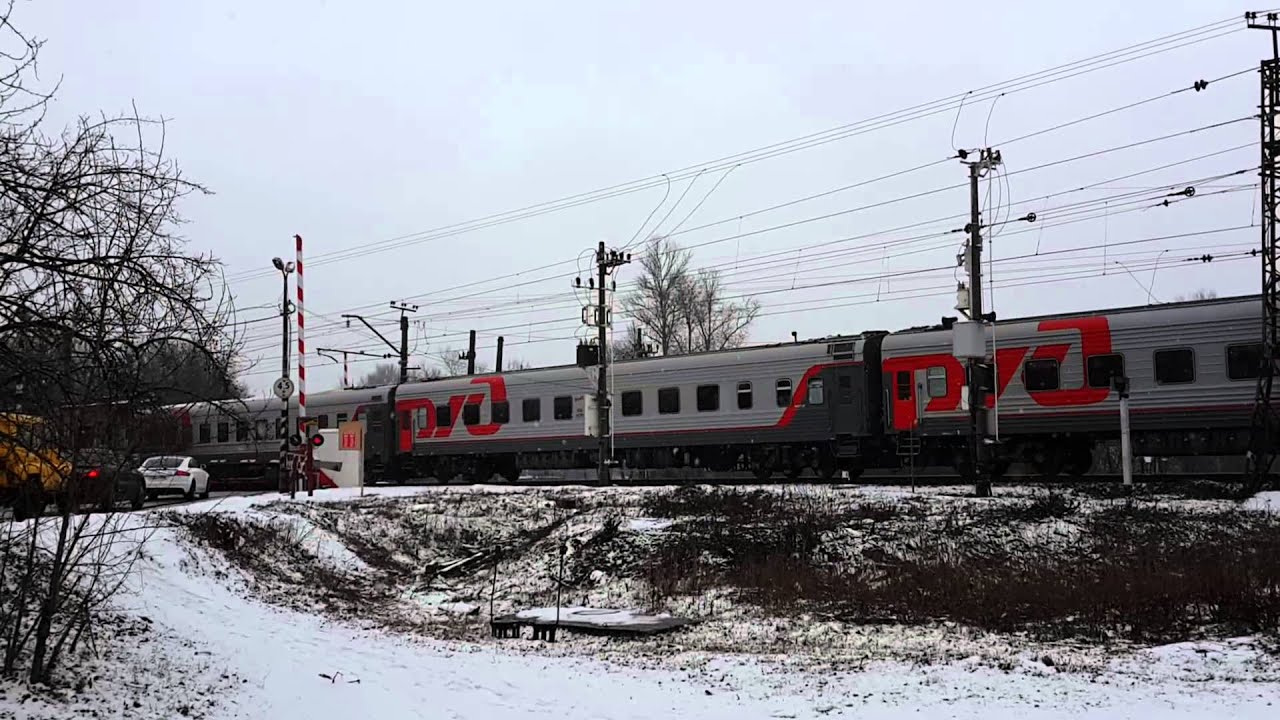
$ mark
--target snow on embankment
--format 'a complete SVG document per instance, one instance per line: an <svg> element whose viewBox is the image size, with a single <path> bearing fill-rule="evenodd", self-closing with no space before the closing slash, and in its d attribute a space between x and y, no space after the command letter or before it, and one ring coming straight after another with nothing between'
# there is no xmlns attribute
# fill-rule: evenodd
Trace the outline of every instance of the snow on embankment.
<svg viewBox="0 0 1280 720"><path fill-rule="evenodd" d="M810 638L812 662L689 649L681 639L618 643L595 639L546 645L528 640L441 641L413 614L426 593L455 599L494 581L489 571L438 572L474 555L478 544L495 537L514 553L498 575L512 595L536 594L560 545L597 571L589 594L624 593L625 553L647 547L687 520L668 518L640 493L523 495L495 508L494 498L430 491L412 497L335 503L332 496L280 506L271 498L194 506L188 513L221 517L206 521L227 546L208 548L183 527L157 531L121 605L133 617L146 617L158 628L149 642L176 670L197 668L182 686L178 676L146 688L157 710L127 709L108 696L100 696L103 717L174 717L174 700L211 676L232 678L217 694L216 705L185 706L192 716L321 720L356 717L611 718L692 717L702 718L946 717L1052 717L1270 718L1280 703L1280 686L1261 642L1249 639L1161 646L1102 661L1088 672L1073 672L1039 654L1006 646L1004 671L980 656L1008 639L971 631L965 637L974 657L922 665L885 659L898 646L956 637L946 626L855 628L815 618L761 619L726 595L719 601L737 613L731 626L754 639L743 647L769 648L766 637L782 628ZM882 648L881 659L803 670L824 658L823 644L839 645L853 633ZM7 695L0 699L0 716L29 717ZM876 508L874 522L857 524L859 538L892 517ZM339 583L331 594L307 590L319 580ZM108 661L101 674L128 677L129 670ZM251 544L293 538L286 549ZM371 597L383 611L360 612ZM388 532L397 552L375 540ZM255 537L253 527L273 529ZM666 518L632 523L627 518Z"/></svg>
<svg viewBox="0 0 1280 720"><path fill-rule="evenodd" d="M157 535L155 551L143 574L145 597L138 596L139 608L178 636L190 638L246 680L213 716L322 720L357 717L400 718L655 718L816 718L837 716L915 718L941 711L952 717L999 717L1003 714L1061 718L1116 717L1147 709L1166 718L1271 717L1270 701L1280 702L1275 686L1202 677L1190 683L1161 676L1161 668L1208 658L1257 654L1248 647L1170 648L1142 663L1149 680L1063 675L1041 664L1007 673L963 663L929 668L882 662L858 672L809 674L735 656L702 656L650 667L620 666L581 657L555 657L514 651L512 640L485 645L428 641L328 620L318 614L279 609L250 598L215 575L191 571L187 540L174 531Z"/></svg>

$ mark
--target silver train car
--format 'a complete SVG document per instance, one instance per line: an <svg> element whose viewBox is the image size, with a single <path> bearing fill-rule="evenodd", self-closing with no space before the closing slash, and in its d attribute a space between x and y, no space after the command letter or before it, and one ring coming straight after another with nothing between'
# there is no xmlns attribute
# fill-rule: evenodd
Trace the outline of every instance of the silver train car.
<svg viewBox="0 0 1280 720"><path fill-rule="evenodd" d="M1042 475L1088 472L1096 443L1119 437L1119 401L1111 379L1118 375L1129 379L1132 442L1136 453L1155 455L1227 455L1243 453L1247 447L1257 380L1262 366L1260 297L1253 296L1109 310L1091 313L1035 317L1001 322L987 332L988 351L993 355L997 393L986 402L992 419L988 430L999 438L997 471L1013 461L1029 461ZM902 440L896 444L919 446L927 464L963 466L967 460L964 437L968 429L968 414L960 402L967 375L961 362L952 356L952 333L946 326L894 333L884 339L882 365L886 378L886 428Z"/></svg>
<svg viewBox="0 0 1280 720"><path fill-rule="evenodd" d="M946 324L692 355L621 361L611 366L613 458L627 468L749 469L762 479L778 474L793 478L810 469L820 478L901 464L966 466L968 414L963 402L966 369L952 354L952 328ZM1260 297L1252 296L1003 320L988 334L997 391L988 399L997 473L1013 462L1028 462L1045 475L1088 472L1095 445L1118 437L1118 398L1111 381L1117 375L1130 379L1133 445L1141 455L1241 454L1247 447L1253 397L1261 366ZM522 470L594 467L598 444L589 433L588 399L595 394L594 371L572 365L311 394L307 410L322 428L357 419L365 425L366 476L372 479L518 477ZM215 478L258 477L271 483L283 433L278 399L252 399L180 409L191 429L189 452L204 461Z"/></svg>

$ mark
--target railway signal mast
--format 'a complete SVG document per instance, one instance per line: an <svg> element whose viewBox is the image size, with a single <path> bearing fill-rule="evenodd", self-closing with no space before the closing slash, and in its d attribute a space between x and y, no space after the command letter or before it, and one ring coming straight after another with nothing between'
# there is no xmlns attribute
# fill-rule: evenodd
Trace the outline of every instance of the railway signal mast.
<svg viewBox="0 0 1280 720"><path fill-rule="evenodd" d="M987 348L985 323L995 318L983 314L981 266L983 246L979 182L983 175L1002 163L1000 152L989 148L981 148L976 159L970 160L971 152L959 150L959 158L969 169L970 191L970 221L966 228L969 237L967 247L960 263L967 267L968 282L958 289L958 310L965 314L969 322L956 325L953 331L955 356L967 360L967 398L970 417L968 467L977 497L988 497L991 493L991 483L986 455L986 427L984 386L988 384L984 379L989 376L991 366L986 364Z"/></svg>
<svg viewBox="0 0 1280 720"><path fill-rule="evenodd" d="M1280 135L1277 131L1280 109L1280 18L1277 13L1267 13L1261 17L1254 11L1245 14L1248 28L1270 31L1273 55L1260 63L1261 93L1260 111L1261 241L1262 272L1261 285L1262 315L1262 355L1255 400L1247 459L1246 484L1253 490L1260 489L1267 480L1276 456L1280 420L1272 398L1274 377L1277 373L1277 361L1280 357L1280 270L1277 266L1279 252L1277 232L1277 176L1280 172Z"/></svg>
<svg viewBox="0 0 1280 720"><path fill-rule="evenodd" d="M598 448L598 479L601 484L606 484L610 481L611 405L608 383L608 368L609 360L608 330L611 325L608 279L615 269L630 262L630 253L608 249L602 240L598 245L596 254L597 277L595 282L597 293L597 304L586 308L584 312L584 323L598 329L597 362L597 386L595 402ZM585 358L580 347L580 364L584 364Z"/></svg>

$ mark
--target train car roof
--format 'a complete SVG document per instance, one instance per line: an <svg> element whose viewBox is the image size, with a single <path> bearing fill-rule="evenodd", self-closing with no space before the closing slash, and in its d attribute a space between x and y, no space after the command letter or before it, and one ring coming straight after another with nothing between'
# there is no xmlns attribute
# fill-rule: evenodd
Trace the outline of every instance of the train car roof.
<svg viewBox="0 0 1280 720"><path fill-rule="evenodd" d="M997 317L997 324L1005 324L1019 322L1035 322L1044 320L1061 319L1091 315L1111 315L1181 308L1234 304L1246 301L1261 303L1261 295L1242 295L1208 299L1204 299L1097 309L1058 313L1022 316L1005 318ZM893 335L941 331L947 329L942 323L931 325L915 326L894 331Z"/></svg>

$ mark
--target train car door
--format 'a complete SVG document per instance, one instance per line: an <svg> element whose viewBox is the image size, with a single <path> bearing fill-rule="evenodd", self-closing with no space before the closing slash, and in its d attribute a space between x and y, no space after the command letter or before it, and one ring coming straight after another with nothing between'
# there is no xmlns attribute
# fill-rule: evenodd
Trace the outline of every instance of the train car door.
<svg viewBox="0 0 1280 720"><path fill-rule="evenodd" d="M385 422L386 409L380 400L381 396L374 396L375 402L368 406L363 417L366 455L365 456L366 463L373 464L378 464L382 462L386 435Z"/></svg>
<svg viewBox="0 0 1280 720"><path fill-rule="evenodd" d="M924 382L919 378L923 371L912 369L902 369L884 373L884 427L890 431L907 432L917 429L923 417L927 400Z"/></svg>
<svg viewBox="0 0 1280 720"><path fill-rule="evenodd" d="M825 387L829 388L830 398L828 402L832 432L836 435L859 435L864 433L864 421L866 406L864 380L860 366L848 365L825 369L822 374Z"/></svg>

